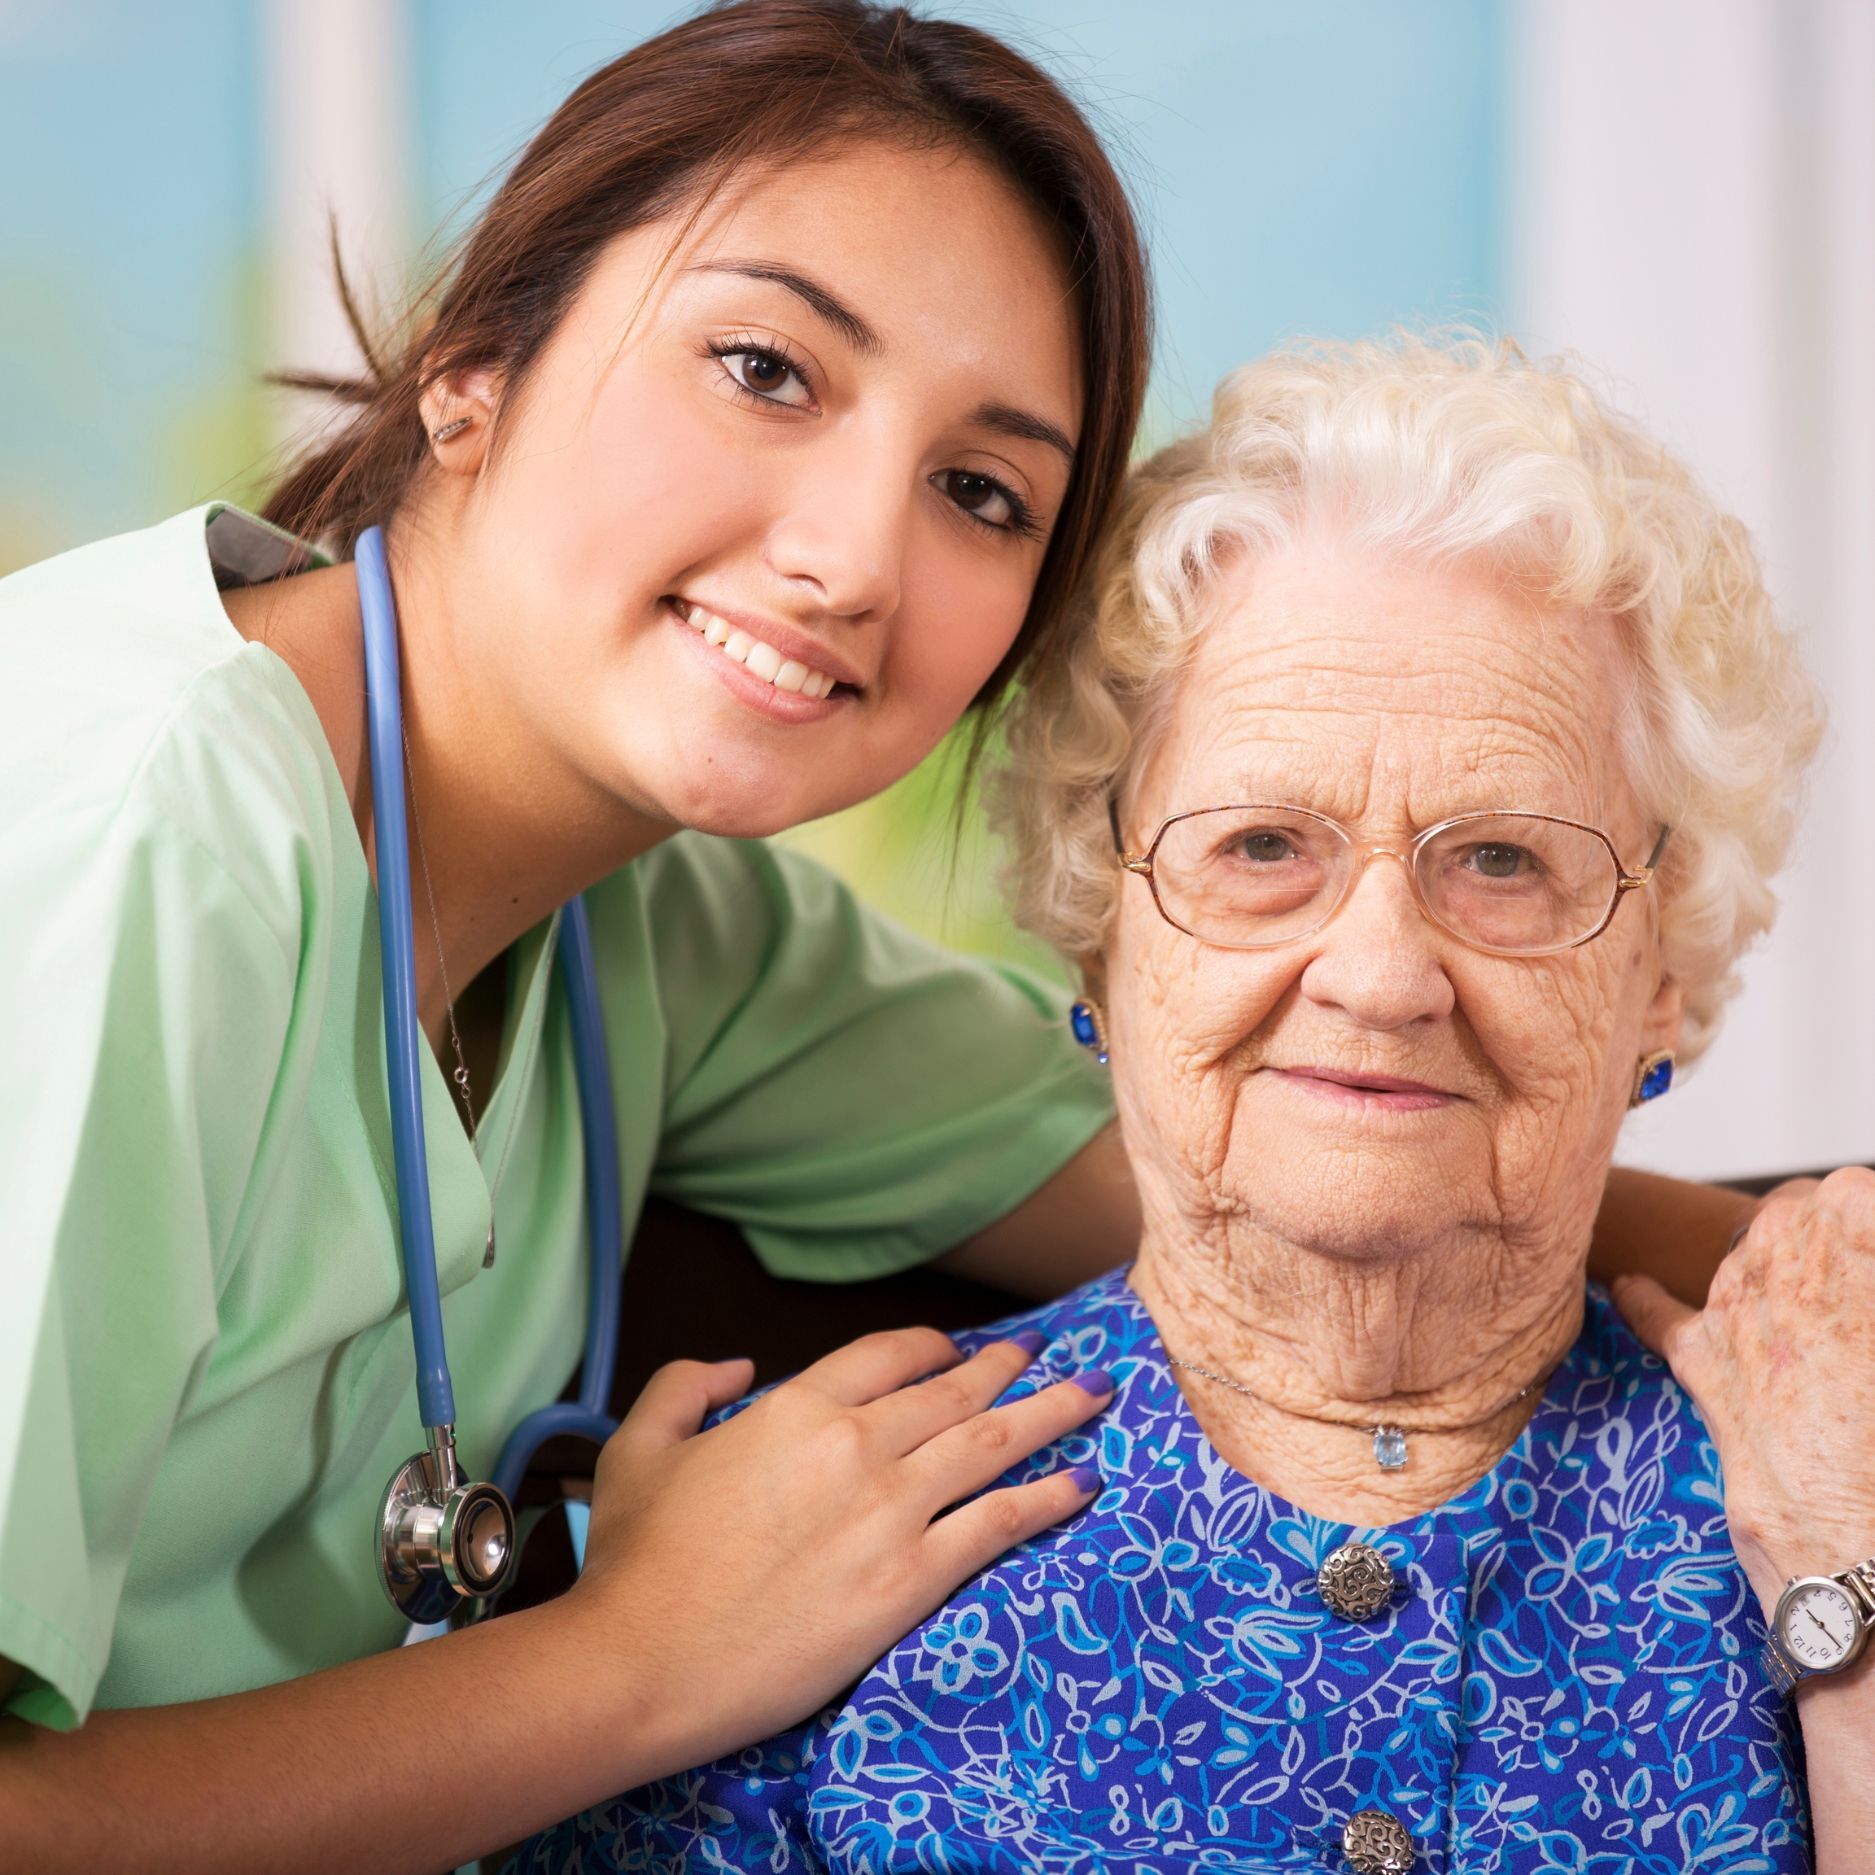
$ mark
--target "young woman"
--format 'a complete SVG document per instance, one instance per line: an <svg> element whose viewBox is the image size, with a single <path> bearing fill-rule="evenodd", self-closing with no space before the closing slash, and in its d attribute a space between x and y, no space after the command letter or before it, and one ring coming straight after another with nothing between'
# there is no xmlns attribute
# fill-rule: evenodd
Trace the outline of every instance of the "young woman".
<svg viewBox="0 0 1875 1875"><path fill-rule="evenodd" d="M404 1870L453 1866L617 1790L768 1734L830 1695L1002 1548L1083 1505L1091 1481L1059 1474L939 1516L1102 1403L1074 1380L992 1411L1030 1351L1005 1343L966 1360L930 1330L860 1341L785 1386L777 1411L690 1436L751 1378L746 1362L664 1369L602 1457L586 1574L561 1602L405 1650L374 1564L383 1481L418 1441L386 1076L373 802L356 541L382 523L401 646L418 1016L432 1049L421 1106L464 1467L484 1477L507 1428L566 1383L580 1348L586 1215L572 1032L551 968L555 908L586 891L616 1092L627 1225L651 1188L735 1217L773 1268L837 1281L938 1256L1038 1295L1066 1288L1124 1253L1133 1201L1099 1140L1109 1115L1038 985L931 951L869 917L823 874L749 841L884 788L1049 648L1123 466L1147 370L1145 276L1124 194L1088 127L1050 80L988 36L843 0L743 0L654 39L583 83L523 155L413 335L354 394L356 420L287 477L260 522L215 506L33 568L0 586L0 1008L7 1038L0 1432L0 1837L17 1867ZM1727 1200L1628 1185L1658 1265L1716 1257Z"/></svg>

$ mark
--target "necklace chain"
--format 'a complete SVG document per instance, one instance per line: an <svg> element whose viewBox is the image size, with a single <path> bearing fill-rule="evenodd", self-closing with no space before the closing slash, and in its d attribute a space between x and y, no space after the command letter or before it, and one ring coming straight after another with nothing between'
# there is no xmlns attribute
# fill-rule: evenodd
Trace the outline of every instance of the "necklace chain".
<svg viewBox="0 0 1875 1875"><path fill-rule="evenodd" d="M405 765L418 851L444 994L447 1025L457 1066L451 1076L463 1109L471 1144L477 1144L479 1124L474 1105L471 1081L455 1015L453 994L450 985L424 840L408 737L406 730L403 734Z"/></svg>
<svg viewBox="0 0 1875 1875"><path fill-rule="evenodd" d="M1319 1423L1370 1432L1375 1442L1376 1459L1383 1470L1398 1470L1406 1464L1406 1431L1395 1422L1375 1422L1299 1412L1293 1415ZM1486 1413L1455 1425L1410 1428L1414 1436L1464 1432L1490 1423L1548 1382L1548 1375L1527 1384ZM1167 1352L1169 1363L1268 1406L1272 1404L1267 1398L1236 1379Z"/></svg>
<svg viewBox="0 0 1875 1875"><path fill-rule="evenodd" d="M483 1263L484 1268L492 1267L497 1253L494 1214L495 1203L520 1126L519 1115L511 1109L501 1153L490 1189L491 1220ZM518 1040L510 1060L510 1070L512 1074L519 1063L523 1068L532 1060L532 1052L544 1023L549 996L542 990L536 994L536 1007L528 1037ZM551 968L561 912L556 909L544 940L548 961L544 967Z"/></svg>
<svg viewBox="0 0 1875 1875"><path fill-rule="evenodd" d="M479 1147L479 1120L474 1107L471 1080L458 1028L423 835L407 732L403 734L406 775L414 830L444 992L447 1024L457 1065L451 1077L461 1101L472 1147ZM496 1254L495 1207L518 1127L512 1117L489 1190L490 1220L482 1267L493 1267ZM529 1038L517 1046L513 1062L526 1062L544 1016L547 997L541 995ZM546 944L551 955L559 913L555 913L555 925L547 933Z"/></svg>

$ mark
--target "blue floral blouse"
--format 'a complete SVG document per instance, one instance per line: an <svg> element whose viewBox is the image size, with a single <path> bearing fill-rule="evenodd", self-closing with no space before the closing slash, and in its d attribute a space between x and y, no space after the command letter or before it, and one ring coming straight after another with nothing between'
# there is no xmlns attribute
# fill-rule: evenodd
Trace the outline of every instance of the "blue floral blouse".
<svg viewBox="0 0 1875 1875"><path fill-rule="evenodd" d="M738 1755L603 1804L527 1844L516 1869L534 1875L613 1870L936 1875L1041 1870L1070 1875L1183 1875L1189 1871L1346 1871L1341 1831L1353 1811L1385 1809L1411 1832L1416 1875L1756 1875L1809 1868L1808 1826L1793 1729L1756 1663L1762 1624L1727 1537L1716 1454L1689 1400L1592 1287L1582 1332L1524 1432L1494 1469L1458 1497L1409 1521L1364 1533L1305 1514L1227 1466L1188 1411L1147 1311L1119 1271L1013 1321L957 1338L967 1348L1027 1326L1048 1334L1048 1347L1013 1394L1094 1366L1112 1371L1118 1390L1101 1418L1009 1475L1092 1461L1106 1485L1086 1511L1008 1554L884 1657L832 1711ZM1380 1617L1361 1625L1329 1611L1314 1585L1319 1563L1350 1537L1369 1541L1393 1562L1397 1591Z"/></svg>

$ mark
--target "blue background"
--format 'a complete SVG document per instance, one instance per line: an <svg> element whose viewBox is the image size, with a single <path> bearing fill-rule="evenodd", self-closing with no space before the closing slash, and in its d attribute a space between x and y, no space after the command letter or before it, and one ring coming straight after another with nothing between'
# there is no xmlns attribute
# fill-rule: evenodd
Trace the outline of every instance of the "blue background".
<svg viewBox="0 0 1875 1875"><path fill-rule="evenodd" d="M251 494L267 475L268 421L256 387L273 357L264 323L268 8L236 0L0 1L0 245L0 570L104 532L137 525L216 491ZM1163 6L1039 0L943 9L1007 35L1065 78L1106 131L1137 194L1155 257L1162 335L1147 440L1198 414L1222 371L1287 334L1368 332L1402 320L1504 316L1502 148L1506 30L1502 7L1485 0L1244 0ZM505 0L405 0L401 30L409 182L415 226L459 225L518 147L583 73L679 16L663 6L559 0L519 8Z"/></svg>

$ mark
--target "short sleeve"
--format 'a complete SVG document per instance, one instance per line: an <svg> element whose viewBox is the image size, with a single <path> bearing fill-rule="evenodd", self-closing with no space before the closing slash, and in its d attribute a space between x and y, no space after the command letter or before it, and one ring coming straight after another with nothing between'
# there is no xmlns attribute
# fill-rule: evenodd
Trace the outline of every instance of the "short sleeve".
<svg viewBox="0 0 1875 1875"><path fill-rule="evenodd" d="M129 811L89 827L51 827L14 815L0 831L0 1030L6 1037L0 1080L0 1248L6 1303L0 1311L0 1653L22 1667L7 1712L60 1730L82 1723L105 1668L127 1564L172 1429L215 1346L218 1303L292 1002L293 974L279 938L217 860L190 834L164 821L128 826Z"/></svg>
<svg viewBox="0 0 1875 1875"><path fill-rule="evenodd" d="M804 857L757 842L673 840L646 892L670 1051L669 1092L652 1189L675 1202L736 1220L765 1265L780 1275L843 1281L913 1265L961 1242L1016 1207L1112 1119L1108 1087L1068 1036L1065 993L1026 971L945 952L866 907L829 872Z"/></svg>

